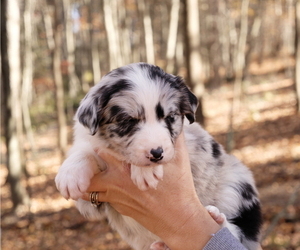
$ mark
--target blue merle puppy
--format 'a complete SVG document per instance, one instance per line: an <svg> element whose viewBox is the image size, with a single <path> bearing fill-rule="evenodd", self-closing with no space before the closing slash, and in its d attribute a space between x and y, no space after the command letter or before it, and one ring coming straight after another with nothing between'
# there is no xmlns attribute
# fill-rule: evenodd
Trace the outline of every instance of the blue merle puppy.
<svg viewBox="0 0 300 250"><path fill-rule="evenodd" d="M144 63L135 63L114 70L104 76L100 82L91 89L82 101L75 116L74 135L74 143L67 158L62 165L56 177L56 184L63 197L77 200L77 207L82 214L90 218L101 218L106 215L110 223L133 248L141 250L149 248L151 244L159 239L135 221L118 213L109 204L104 203L100 210L91 206L89 202L80 199L87 189L90 183L90 179L98 172L103 163L96 152L103 151L131 164L131 177L134 183L142 190L149 188L155 188L163 175L163 165L171 160L175 155L174 144L179 134L184 131L186 142L188 148L195 187L200 200L205 206L212 205L207 209L212 213L223 213L226 217L223 223L242 243L247 249L259 249L259 235L262 219L259 199L251 171L233 156L226 154L223 149L199 124L195 123L195 111L197 107L197 99L185 84L182 78L166 73L158 67Z"/></svg>

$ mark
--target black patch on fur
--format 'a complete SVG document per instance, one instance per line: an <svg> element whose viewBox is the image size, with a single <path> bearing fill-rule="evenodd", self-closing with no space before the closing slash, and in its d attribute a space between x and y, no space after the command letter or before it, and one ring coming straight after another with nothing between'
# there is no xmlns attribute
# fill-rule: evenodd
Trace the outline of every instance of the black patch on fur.
<svg viewBox="0 0 300 250"><path fill-rule="evenodd" d="M164 118L164 111L160 103L159 102L156 106L156 115L158 120L160 120Z"/></svg>
<svg viewBox="0 0 300 250"><path fill-rule="evenodd" d="M106 74L108 76L115 77L119 77L124 75L126 71L124 67L120 67L120 68L115 69Z"/></svg>
<svg viewBox="0 0 300 250"><path fill-rule="evenodd" d="M245 236L248 240L258 241L258 238L260 230L262 223L261 207L258 201L256 201L249 207L242 207L240 211L240 215L234 218L229 220L231 222L239 227Z"/></svg>
<svg viewBox="0 0 300 250"><path fill-rule="evenodd" d="M138 124L140 120L132 118L126 118L128 119L120 120L112 130L111 128L111 132L112 132L116 134L120 137L129 136L133 135L135 132L139 130Z"/></svg>
<svg viewBox="0 0 300 250"><path fill-rule="evenodd" d="M238 190L244 199L248 200L252 200L255 196L256 198L256 193L253 188L251 184L247 183L239 183L239 187Z"/></svg>
<svg viewBox="0 0 300 250"><path fill-rule="evenodd" d="M84 108L86 109L79 109L78 116L79 122L85 126L87 127L91 126L92 127L97 125L97 120L92 120L93 114L93 110L89 108Z"/></svg>
<svg viewBox="0 0 300 250"><path fill-rule="evenodd" d="M114 118L115 117L119 114L123 112L123 109L120 107L116 105L117 106L112 106L110 110L111 117Z"/></svg>
<svg viewBox="0 0 300 250"><path fill-rule="evenodd" d="M198 100L196 96L187 88L187 90L186 90L189 100L189 101L191 104L192 105L196 107L197 107L198 103Z"/></svg>
<svg viewBox="0 0 300 250"><path fill-rule="evenodd" d="M168 75L171 76L165 72L159 67L154 65L151 65L146 63L143 63L139 64L142 69L146 71L151 79L156 80L157 78L161 78L166 80L167 82L168 80Z"/></svg>
<svg viewBox="0 0 300 250"><path fill-rule="evenodd" d="M177 81L179 82L181 86L180 90L183 94L180 101L179 107L181 111L181 113L185 115L188 120L189 120L190 124L194 122L195 120L195 112L198 104L198 100L196 97L188 88L184 83L182 78L177 77Z"/></svg>
<svg viewBox="0 0 300 250"><path fill-rule="evenodd" d="M142 69L148 72L149 77L154 80L154 81L158 79L162 79L164 84L166 84L172 88L176 89L178 91L182 94L179 104L179 109L182 115L186 116L188 120L192 123L195 121L195 112L198 102L197 98L189 89L185 84L183 78L169 74L165 72L160 68L157 66L152 65L144 63L140 63L142 64L139 64Z"/></svg>
<svg viewBox="0 0 300 250"><path fill-rule="evenodd" d="M220 146L217 142L216 143L213 139L211 143L212 147L212 154L214 158L218 158L221 154Z"/></svg>
<svg viewBox="0 0 300 250"><path fill-rule="evenodd" d="M129 136L136 132L136 131L139 130L138 126L139 120L140 119L129 116L125 110L119 106L114 106L110 108L111 115L108 121L107 120L107 124L111 124L109 129L110 133L118 135L120 137Z"/></svg>
<svg viewBox="0 0 300 250"><path fill-rule="evenodd" d="M168 129L171 136L172 138L174 135L174 130L172 126L172 125L174 121L173 121L167 117L165 120L165 121L167 128Z"/></svg>
<svg viewBox="0 0 300 250"><path fill-rule="evenodd" d="M121 91L128 90L132 88L132 86L129 81L125 80L126 79L122 79L109 86L103 86L96 91L91 97L91 100L88 106L86 103L84 106L80 106L78 110L78 118L80 123L91 130L91 135L95 135L99 128L101 124L105 123L105 118L102 114L103 109L107 104L113 95ZM84 99L85 102L88 96L88 94Z"/></svg>
<svg viewBox="0 0 300 250"><path fill-rule="evenodd" d="M128 80L124 79L121 79L119 80L113 84L108 86L106 85L100 88L95 94L95 96L101 96L100 101L100 108L104 108L112 97L115 94L125 90L129 90L132 89L132 85Z"/></svg>

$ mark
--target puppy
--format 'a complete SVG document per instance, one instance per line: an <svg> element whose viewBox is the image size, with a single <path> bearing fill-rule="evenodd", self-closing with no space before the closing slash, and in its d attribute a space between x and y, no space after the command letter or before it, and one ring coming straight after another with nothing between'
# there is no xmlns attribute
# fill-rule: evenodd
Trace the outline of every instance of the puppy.
<svg viewBox="0 0 300 250"><path fill-rule="evenodd" d="M105 214L113 228L135 249L141 250L148 249L152 243L161 240L132 219L117 213L109 204L104 203L100 209L92 207L90 203L80 199L87 189L93 176L106 166L98 155L99 151L106 152L121 160L131 164L131 177L134 183L142 190L149 188L156 188L159 181L163 176L163 165L171 160L175 156L174 144L179 134L184 131L187 146L189 153L195 188L200 200L205 206L210 205L217 207L226 217L226 226L242 243L247 249L257 249L261 224L261 210L256 188L251 172L237 159L233 156L226 154L223 149L199 124L195 123L195 111L197 107L197 99L184 83L182 78L168 74L158 67L144 63L135 63L114 70L104 76L100 82L91 89L82 101L75 116L74 135L74 143L67 158L62 165L55 179L57 187L64 197L77 200L77 207L84 216L95 219L100 218Z"/></svg>

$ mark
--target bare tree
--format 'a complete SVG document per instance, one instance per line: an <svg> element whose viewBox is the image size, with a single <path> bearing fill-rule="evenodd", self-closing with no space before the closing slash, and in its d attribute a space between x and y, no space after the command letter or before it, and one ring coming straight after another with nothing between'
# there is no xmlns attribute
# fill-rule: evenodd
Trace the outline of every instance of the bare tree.
<svg viewBox="0 0 300 250"><path fill-rule="evenodd" d="M48 49L49 51L53 51L55 45L54 38L52 22L51 18L50 13L49 7L46 0L40 0L40 4L39 6L42 11L43 20L45 32L46 34L46 38Z"/></svg>
<svg viewBox="0 0 300 250"><path fill-rule="evenodd" d="M114 23L117 19L117 16L115 15L116 7L117 5L116 0L104 0L104 9L105 25L107 36L109 48L109 56L110 70L118 67L122 65L122 59L121 55L119 39L116 27L115 27Z"/></svg>
<svg viewBox="0 0 300 250"><path fill-rule="evenodd" d="M166 52L167 64L166 69L168 73L173 73L174 69L176 48L177 38L177 34L179 19L180 4L180 0L173 0L172 3L170 19L169 26L169 30L167 46L167 54Z"/></svg>
<svg viewBox="0 0 300 250"><path fill-rule="evenodd" d="M229 12L226 0L220 0L218 6L218 26L219 42L221 46L221 60L223 65L226 70L226 76L227 78L231 78L233 74L232 69L231 54L230 43L231 45L230 32L230 25L228 21L229 17Z"/></svg>
<svg viewBox="0 0 300 250"><path fill-rule="evenodd" d="M234 90L233 111L233 112L239 110L240 100L242 92L242 88L243 72L245 65L245 58L246 46L248 30L248 16L249 0L243 0L241 6L241 20L240 31L237 49L236 49L234 65L235 75Z"/></svg>
<svg viewBox="0 0 300 250"><path fill-rule="evenodd" d="M187 78L186 76L187 83L193 90L197 97L199 102L199 106L196 113L196 118L200 123L204 124L204 117L202 107L202 99L204 90L204 86L203 81L204 80L203 73L203 69L200 51L200 32L199 15L199 11L198 0L183 0L184 12L184 24L185 36L185 53L187 69Z"/></svg>
<svg viewBox="0 0 300 250"><path fill-rule="evenodd" d="M68 67L69 85L69 94L71 98L69 99L73 99L78 93L80 89L80 83L75 71L75 45L74 36L73 32L72 27L71 5L70 0L64 0L62 1L63 5L65 21L64 23L65 25L65 33L67 56Z"/></svg>
<svg viewBox="0 0 300 250"><path fill-rule="evenodd" d="M64 96L64 92L62 75L61 68L61 58L62 36L62 26L61 22L62 16L61 9L62 11L61 1L55 0L55 19L54 38L55 46L53 50L53 73L55 84L55 89L56 103L58 123L58 143L62 158L66 155L67 148L67 128L65 111Z"/></svg>
<svg viewBox="0 0 300 250"><path fill-rule="evenodd" d="M296 58L295 77L296 94L297 98L297 112L300 113L300 0L296 0L296 4L295 8L296 12L295 14L296 22L296 34L295 38L296 42L296 50L295 48L296 54Z"/></svg>
<svg viewBox="0 0 300 250"><path fill-rule="evenodd" d="M226 149L229 153L234 147L234 116L235 112L239 111L240 106L240 102L242 91L242 85L243 75L245 64L245 55L247 38L248 30L248 16L249 0L243 0L241 4L241 19L239 39L235 53L234 67L235 75L235 79L233 93L233 98L229 115L229 124L226 141Z"/></svg>
<svg viewBox="0 0 300 250"><path fill-rule="evenodd" d="M97 2L93 1L90 4L90 9L91 25L90 29L91 45L91 56L92 62L93 74L94 84L95 84L100 80L101 76L100 54L99 47L99 42L100 42L98 33L95 29L92 18L94 17L93 12L94 14L95 8L96 8L95 3L97 4ZM103 15L103 7L102 5L100 9L101 13L101 18Z"/></svg>
<svg viewBox="0 0 300 250"><path fill-rule="evenodd" d="M147 61L148 63L153 64L155 63L155 55L153 39L153 35L152 24L150 15L149 10L149 4L145 4L145 1L143 0L139 0L138 2L138 6L143 17L144 30L145 36L146 53Z"/></svg>
<svg viewBox="0 0 300 250"><path fill-rule="evenodd" d="M258 39L261 32L262 18L264 8L264 4L265 4L263 0L259 0L258 4L255 9L256 15L253 22L249 36L248 48L246 52L245 59L245 65L243 71L243 77L244 79L248 72L248 71L251 61L251 55L253 52Z"/></svg>
<svg viewBox="0 0 300 250"><path fill-rule="evenodd" d="M120 31L119 31L121 39L120 40L120 45L122 49L123 58L123 62L124 64L128 64L132 62L132 58L131 41L130 33L131 27L132 18L127 12L126 3L125 1L121 1L118 5L118 12L120 27Z"/></svg>
<svg viewBox="0 0 300 250"><path fill-rule="evenodd" d="M20 124L22 127L21 107L20 103L21 77L20 54L20 12L18 2L17 0L3 0L1 8L1 56L2 78L1 91L3 100L3 112L2 117L4 120L5 135L7 151L7 159L8 177L7 179L10 185L11 195L14 210L17 211L24 205L29 205L29 197L26 189L21 185L22 167L20 135Z"/></svg>
<svg viewBox="0 0 300 250"><path fill-rule="evenodd" d="M31 18L33 14L34 4L34 0L28 0L24 2L24 13L23 17L24 23L24 46L23 55L24 61L23 65L22 86L21 98L22 104L22 110L24 122L24 126L26 131L27 137L33 150L35 146L34 138L32 130L29 108L31 101L33 73L33 64L32 41L32 20Z"/></svg>

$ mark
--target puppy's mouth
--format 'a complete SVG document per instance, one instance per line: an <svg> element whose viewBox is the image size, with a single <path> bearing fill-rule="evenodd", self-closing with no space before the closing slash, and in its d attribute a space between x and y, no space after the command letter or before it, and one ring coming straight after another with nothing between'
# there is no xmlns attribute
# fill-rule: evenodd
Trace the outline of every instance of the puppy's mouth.
<svg viewBox="0 0 300 250"><path fill-rule="evenodd" d="M133 165L140 167L153 167L164 163L160 162L160 160L155 160L157 159L153 160L149 159L151 161L145 162L141 162L131 163L127 162L123 165L130 168L132 164Z"/></svg>
<svg viewBox="0 0 300 250"><path fill-rule="evenodd" d="M158 157L160 158L155 158L153 157L149 158L150 161L156 163L164 158L163 157L163 156Z"/></svg>

